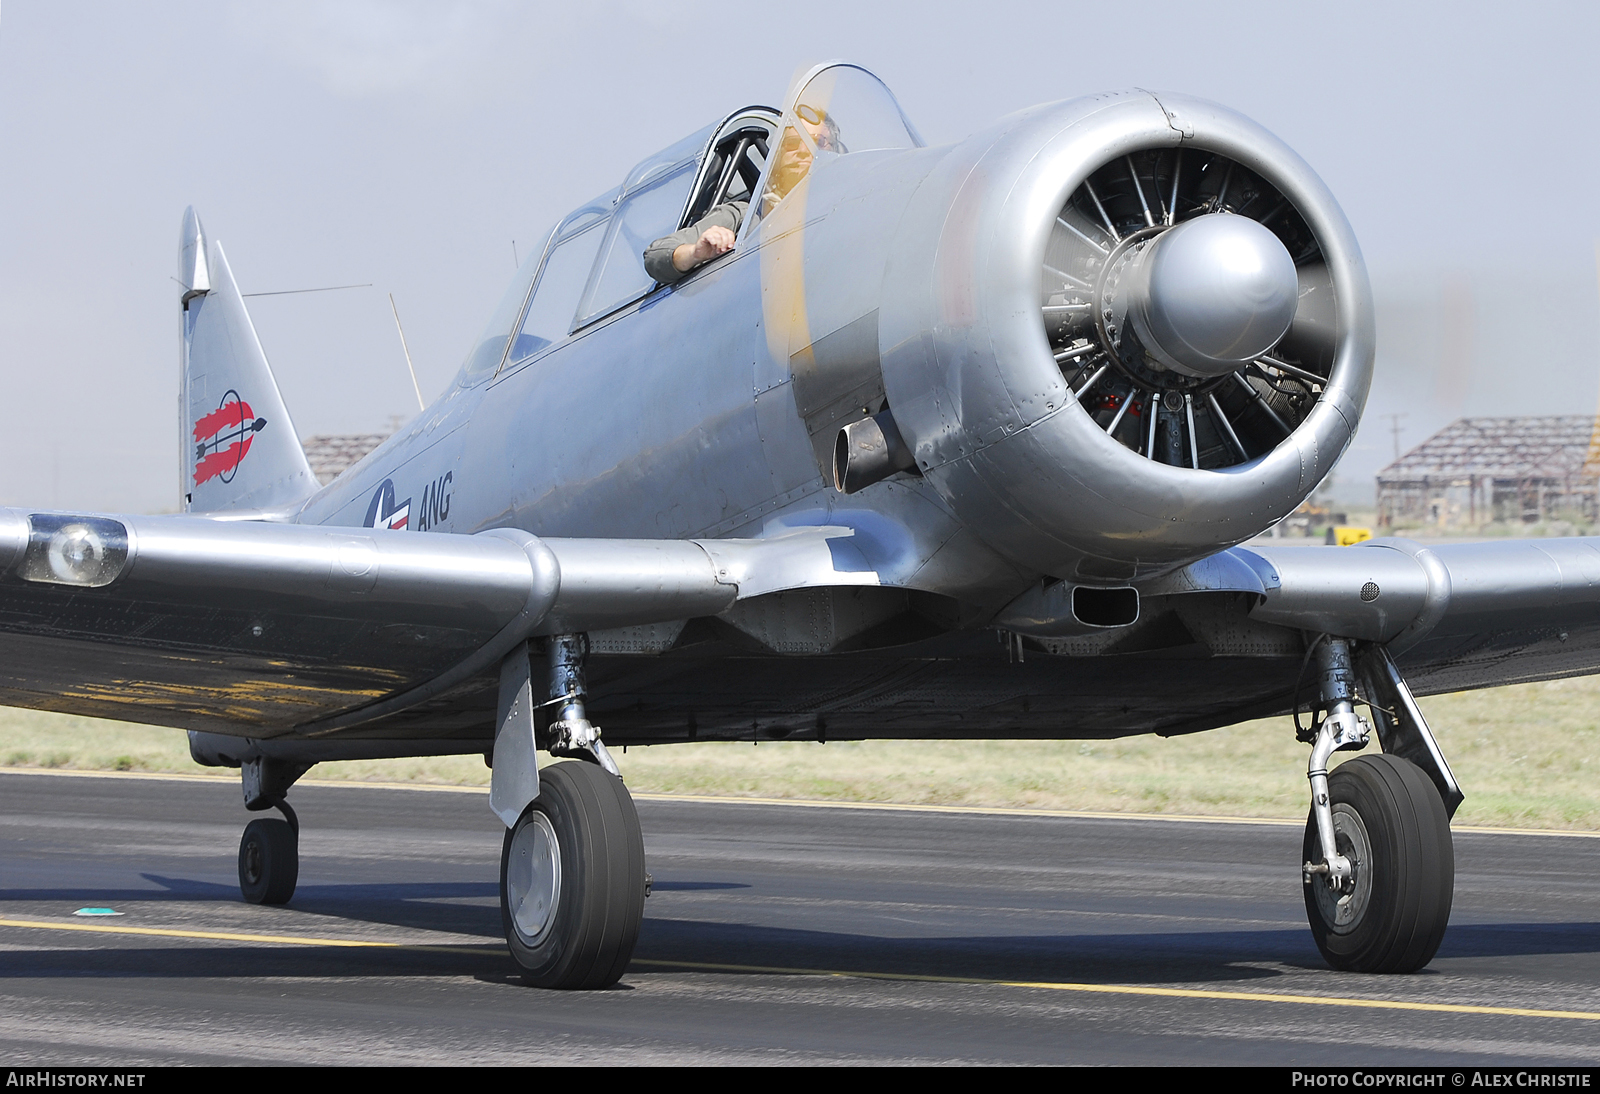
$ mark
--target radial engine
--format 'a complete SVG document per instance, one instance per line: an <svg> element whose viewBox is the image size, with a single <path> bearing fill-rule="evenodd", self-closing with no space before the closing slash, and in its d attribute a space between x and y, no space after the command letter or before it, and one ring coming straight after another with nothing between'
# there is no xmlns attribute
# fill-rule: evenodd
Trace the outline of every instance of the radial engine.
<svg viewBox="0 0 1600 1094"><path fill-rule="evenodd" d="M1328 474L1354 434L1370 383L1374 344L1371 292L1354 235L1332 195L1306 163L1264 128L1221 106L1183 96L1133 92L1074 100L1018 114L950 149L915 190L889 247L879 303L879 359L890 415L884 427L905 466L925 477L967 525L1005 555L1040 572L1087 584L1118 584L1180 565L1256 535L1296 508Z"/></svg>

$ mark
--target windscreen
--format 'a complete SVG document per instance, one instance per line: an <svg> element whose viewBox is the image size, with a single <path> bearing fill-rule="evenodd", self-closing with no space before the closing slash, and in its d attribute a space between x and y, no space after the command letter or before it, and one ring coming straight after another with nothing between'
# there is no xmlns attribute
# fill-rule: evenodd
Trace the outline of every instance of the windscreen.
<svg viewBox="0 0 1600 1094"><path fill-rule="evenodd" d="M508 339L526 300L530 283L536 275L540 266L541 252L535 252L522 265L512 283L505 292L482 332L474 343L464 367L466 378L472 379L495 370L504 358Z"/></svg>
<svg viewBox="0 0 1600 1094"><path fill-rule="evenodd" d="M571 329L579 300L604 234L602 226L595 224L557 243L550 253L510 355L510 361L522 360L565 337Z"/></svg>
<svg viewBox="0 0 1600 1094"><path fill-rule="evenodd" d="M871 150L919 147L922 142L906 120L892 94L875 76L855 66L835 65L816 74L804 85L785 117L777 155L762 202L764 213L776 205L817 165L840 155Z"/></svg>

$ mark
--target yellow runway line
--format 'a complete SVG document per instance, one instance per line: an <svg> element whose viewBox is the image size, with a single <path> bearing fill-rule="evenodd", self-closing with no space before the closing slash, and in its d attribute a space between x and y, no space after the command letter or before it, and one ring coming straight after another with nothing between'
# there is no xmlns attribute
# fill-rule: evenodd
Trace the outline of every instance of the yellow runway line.
<svg viewBox="0 0 1600 1094"><path fill-rule="evenodd" d="M224 783L235 786L239 781L238 774L222 774L159 772L105 771L58 768L0 767L0 774L57 776L68 777L144 780L157 780ZM449 784L403 783L329 779L299 779L296 786L343 787L434 792L466 793L488 795L488 786L466 786Z"/></svg>
<svg viewBox="0 0 1600 1094"><path fill-rule="evenodd" d="M465 952L491 952L502 955L506 952L504 946L458 945L427 945L394 942L287 935L199 931L170 928L139 927L108 924L24 920L0 918L0 927L6 927L128 935L319 947L365 948L459 954Z"/></svg>
<svg viewBox="0 0 1600 1094"><path fill-rule="evenodd" d="M933 976L911 972L863 972L858 969L808 969L762 964L720 964L707 961L661 961L637 957L632 963L663 969L693 969L700 972L758 972L772 976L824 976L863 980L908 980L917 984L969 984L978 987L1030 988L1039 992L1081 992L1087 995L1143 995L1170 1000L1213 1000L1222 1003L1297 1003L1306 1006L1347 1006L1375 1011L1420 1011L1429 1014L1482 1014L1499 1017L1539 1017L1600 1022L1600 1011L1547 1011L1519 1006L1474 1006L1464 1003L1414 1003L1404 1000L1363 1000L1336 995L1293 995L1275 992L1220 992L1206 988L1169 988L1124 984L1073 984L1051 980L992 980L966 976ZM431 953L479 953L497 956L507 953L502 947L486 945L414 945L407 942L374 942L364 939L327 939L289 934L247 934L231 931L184 931L174 928L143 928L93 923L55 923L49 920L0 920L0 928L27 928L42 931L85 931L91 934L131 934L160 937L312 947L363 948Z"/></svg>
<svg viewBox="0 0 1600 1094"><path fill-rule="evenodd" d="M1080 993L1239 1002L1281 1003L1415 1012L1600 1021L1600 1012L1504 1007L1292 994L1063 982L1008 980L883 972L635 959L629 965L669 969L843 978L1000 987ZM313 947L359 948L455 954L474 953L499 956L505 954L503 947L478 945L434 946L392 942L284 935L198 931L177 929L9 919L0 919L1 927L208 940Z"/></svg>
<svg viewBox="0 0 1600 1094"><path fill-rule="evenodd" d="M1008 987L1051 991L1209 1000L1229 1002L1264 1002L1420 1012L1600 1021L1600 1012L1553 1010L1290 994L1061 982L1000 980L930 975L814 969L635 959L631 964L673 969L815 976Z"/></svg>
<svg viewBox="0 0 1600 1094"><path fill-rule="evenodd" d="M933 813L986 816L1003 816L1268 826L1304 828L1305 819L1042 809L879 802L856 802L824 800L673 794L641 792L631 795L635 800L657 802L684 802L721 805L760 805L804 808ZM0 775L12 774L94 778L193 781L238 783L237 776L174 773L110 772L67 769L0 767ZM439 784L378 782L358 780L302 779L295 785L334 788L400 790L488 795L489 787ZM1600 831L1588 831L1453 825L1453 833L1550 836L1600 839Z"/></svg>
<svg viewBox="0 0 1600 1094"><path fill-rule="evenodd" d="M754 804L810 808L976 815L1207 823L1218 824L1305 827L1305 820L1199 815L1127 813L1119 812L921 804L882 802L850 802L822 800L639 793L632 795L636 800L728 805L735 804Z"/></svg>

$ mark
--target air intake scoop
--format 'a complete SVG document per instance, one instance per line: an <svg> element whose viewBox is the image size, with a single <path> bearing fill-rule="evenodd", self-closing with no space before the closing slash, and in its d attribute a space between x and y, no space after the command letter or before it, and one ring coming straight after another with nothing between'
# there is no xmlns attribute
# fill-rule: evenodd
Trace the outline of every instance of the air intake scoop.
<svg viewBox="0 0 1600 1094"><path fill-rule="evenodd" d="M1294 261L1278 237L1262 224L1243 216L1217 212L1183 222L1153 240L1146 248L1131 294L1130 317L1148 353L1175 371L1203 378L1225 376L1267 352L1283 338L1294 319L1299 289Z"/></svg>

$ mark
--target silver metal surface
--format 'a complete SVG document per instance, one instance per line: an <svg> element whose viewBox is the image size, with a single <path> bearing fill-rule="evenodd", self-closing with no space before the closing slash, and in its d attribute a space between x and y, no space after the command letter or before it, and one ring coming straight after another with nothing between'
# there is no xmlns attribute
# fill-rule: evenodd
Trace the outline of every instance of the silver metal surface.
<svg viewBox="0 0 1600 1094"><path fill-rule="evenodd" d="M1130 90L1016 112L951 147L926 148L887 89L865 70L829 62L803 74L778 112L742 111L649 158L559 221L503 294L448 392L325 488L315 482L226 259L190 209L180 232L183 517L0 511L0 702L183 726L201 762L242 765L251 804L277 804L297 774L324 757L492 752L491 808L512 828L506 882L514 932L531 946L547 935L561 894L560 849L539 807L535 743L618 771L595 722L618 744L706 739L1027 738L1195 732L1292 709L1314 634L1320 716L1307 771L1323 861L1303 864L1334 931L1361 921L1371 847L1358 817L1329 803L1327 760L1368 737L1355 709L1355 643L1386 744L1419 762L1451 802L1460 795L1411 693L1600 671L1600 539L1426 548L1395 539L1342 550L1240 545L1280 521L1325 481L1359 425L1375 355L1372 299L1360 253L1340 208L1309 166L1261 126L1205 100ZM644 273L641 250L733 181L715 140L747 122L773 137L733 249L666 286Z"/></svg>
<svg viewBox="0 0 1600 1094"><path fill-rule="evenodd" d="M1409 554L1373 540L1376 546L1310 551L1261 545L1243 548L1268 563L1277 574L1278 587L1269 591L1249 614L1256 619L1344 637L1386 642L1397 637L1416 620L1427 604L1430 586L1427 573ZM1369 582L1378 585L1379 596L1363 601L1361 591Z"/></svg>
<svg viewBox="0 0 1600 1094"><path fill-rule="evenodd" d="M211 286L206 254L206 240L203 226L195 209L191 206L186 208L180 230L178 279L185 291L181 303L187 303L193 296L205 294Z"/></svg>
<svg viewBox="0 0 1600 1094"><path fill-rule="evenodd" d="M1384 752L1396 755L1413 763L1429 776L1439 790L1447 815L1452 817L1465 797L1457 782L1410 689L1387 648L1379 646L1368 649L1361 660L1370 704Z"/></svg>
<svg viewBox="0 0 1600 1094"><path fill-rule="evenodd" d="M1232 373L1278 344L1290 327L1298 300L1298 281L1294 262L1283 243L1266 227L1246 217L1217 212L1188 220L1153 240L1141 256L1128 312L1146 347L1170 368L1204 379Z"/></svg>
<svg viewBox="0 0 1600 1094"><path fill-rule="evenodd" d="M1132 588L1116 589L1074 587L1064 582L1032 587L1003 609L993 620L994 627L1019 634L1050 637L1103 633L1132 625L1139 620L1140 602L1138 592ZM1086 618L1078 593L1108 595L1125 594L1109 618Z"/></svg>
<svg viewBox="0 0 1600 1094"><path fill-rule="evenodd" d="M1243 461L1248 459L1248 453L1233 427L1217 400L1214 392L1207 392L1206 396L1209 407L1216 421L1226 435L1231 446ZM1107 432L1115 432L1115 420L1109 428Z"/></svg>
<svg viewBox="0 0 1600 1094"><path fill-rule="evenodd" d="M535 737L535 701L533 692L529 646L524 642L509 653L501 664L490 790L490 808L508 828L513 827L529 805L540 794Z"/></svg>
<svg viewBox="0 0 1600 1094"><path fill-rule="evenodd" d="M1083 186L1093 202L1101 220L1115 243L1121 243L1121 237L1102 204L1090 181L1086 179ZM1078 232L1078 230L1063 220L1059 222L1070 231L1078 234L1093 246L1100 248L1099 244Z"/></svg>
<svg viewBox="0 0 1600 1094"><path fill-rule="evenodd" d="M1335 203L1305 165L1267 133L1221 108L1175 96L1130 94L1070 102L1018 116L953 148L914 197L901 220L895 257L886 272L879 330L887 397L928 481L987 543L1024 565L1054 574L1130 579L1237 541L1222 528L1264 527L1294 507L1347 444L1369 381L1372 349L1370 299L1358 252ZM1060 229L1061 210L1086 177L1113 160L1126 183L1142 226L1148 178L1129 149L1161 153L1170 172L1178 145L1184 148L1183 178L1195 178L1201 152L1247 168L1289 198L1318 244L1342 334L1328 352L1329 385L1295 428L1254 453L1250 474L1222 476L1164 464L1155 421L1138 422L1143 462L1095 423L1093 410L1074 410L1046 331L1033 322L1051 235L1091 239L1105 209L1105 192L1096 185L1087 219ZM1173 128L1163 105L1181 107L1192 138ZM1236 457L1219 425L1216 440L1231 463ZM1111 233L1094 251L1110 252Z"/></svg>
<svg viewBox="0 0 1600 1094"><path fill-rule="evenodd" d="M507 903L513 927L523 945L534 947L543 942L554 924L563 882L559 842L550 820L539 810L528 812L515 831L508 854L505 872Z"/></svg>
<svg viewBox="0 0 1600 1094"><path fill-rule="evenodd" d="M886 411L850 424L841 429L835 444L833 474L835 488L842 493L851 494L897 473L915 469L915 459L903 440L890 412Z"/></svg>
<svg viewBox="0 0 1600 1094"><path fill-rule="evenodd" d="M1323 855L1322 863L1304 863L1303 872L1307 875L1322 875L1329 889L1342 891L1353 886L1353 863L1338 850L1337 833L1330 804L1327 763L1334 751L1363 748L1368 741L1367 722L1354 712L1352 702L1355 697L1355 672L1348 643L1344 639L1324 636L1313 651L1319 674L1319 695L1324 712L1308 763L1308 777L1311 787L1312 807Z"/></svg>
<svg viewBox="0 0 1600 1094"><path fill-rule="evenodd" d="M1110 364L1102 364L1080 387L1073 392L1074 399L1081 402L1084 395L1088 393L1110 369Z"/></svg>
<svg viewBox="0 0 1600 1094"><path fill-rule="evenodd" d="M1200 466L1200 453L1195 424L1193 397L1192 393L1185 393L1183 399L1189 449L1192 468L1198 470Z"/></svg>
<svg viewBox="0 0 1600 1094"><path fill-rule="evenodd" d="M1372 895L1371 873L1373 856L1370 836L1358 813L1342 802L1330 810L1329 823L1337 842L1348 848L1349 854L1337 853L1349 869L1348 881L1340 885L1314 885L1312 891L1320 913L1332 934L1348 934L1360 924L1370 906Z"/></svg>
<svg viewBox="0 0 1600 1094"><path fill-rule="evenodd" d="M602 742L600 729L587 719L585 699L587 688L584 670L588 639L582 634L555 634L547 642L549 706L555 706L555 716L549 727L551 755L584 759L598 764L614 776L621 777L616 763Z"/></svg>
<svg viewBox="0 0 1600 1094"><path fill-rule="evenodd" d="M551 538L540 541L551 551L559 566L561 591L533 634L571 633L696 616L715 615L730 606L738 594L737 582L720 580L710 555L696 542L661 540L574 540Z"/></svg>
<svg viewBox="0 0 1600 1094"><path fill-rule="evenodd" d="M183 438L183 509L194 512L299 506L316 492L318 483L307 462L287 410L219 241L211 240L205 265L211 289L203 294L187 288L182 299L180 426ZM189 246L187 213L183 247ZM195 247L206 241L196 234Z"/></svg>

